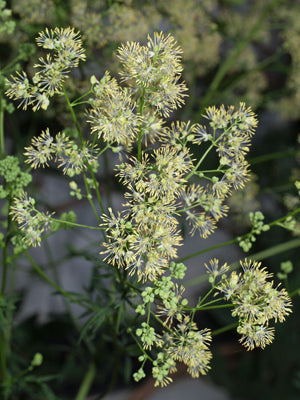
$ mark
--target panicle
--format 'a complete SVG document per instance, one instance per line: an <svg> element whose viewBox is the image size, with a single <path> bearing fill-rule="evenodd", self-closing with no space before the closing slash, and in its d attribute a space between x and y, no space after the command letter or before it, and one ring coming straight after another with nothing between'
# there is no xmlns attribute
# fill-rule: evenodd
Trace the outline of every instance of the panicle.
<svg viewBox="0 0 300 400"><path fill-rule="evenodd" d="M88 164L91 164L97 162L96 151L97 153L97 147L86 142L81 148L63 132L58 133L55 138L51 137L48 127L41 135L32 139L31 146L25 148L26 152L24 154L27 158L25 162L29 164L34 168L43 167L48 166L50 161L55 161L60 169L61 167L64 173L73 176L74 174L78 174L87 169Z"/></svg>
<svg viewBox="0 0 300 400"><path fill-rule="evenodd" d="M141 161L132 156L127 163L120 164L118 174L121 180L127 185L128 191L125 196L128 200L125 205L127 208L118 220L126 219L127 223L125 230L111 230L108 215L103 220L107 230L108 242L103 244L106 249L104 253L109 260L113 260L120 268L129 269L130 274L137 273L139 279L144 280L148 279L153 281L163 274L169 266L170 259L177 257L177 247L182 244L182 238L178 231L178 221L175 216L176 212L176 202L180 196L184 187L186 174L190 171L192 166L191 157L187 149L176 149L168 145L162 145L150 154L142 154Z"/></svg>
<svg viewBox="0 0 300 400"><path fill-rule="evenodd" d="M67 77L70 69L78 66L79 62L85 60L85 53L79 33L72 28L55 28L54 30L46 28L45 31L39 33L37 39L37 45L52 51L53 55L49 53L44 57L39 57L39 63L33 66L37 70L32 79L31 84L25 72L19 73L17 72L15 76L11 76L11 80L7 80L8 88L5 92L9 98L20 101L19 106L26 110L30 104L34 112L41 108L45 110L48 108L50 98L56 93L60 93L64 81Z"/></svg>
<svg viewBox="0 0 300 400"><path fill-rule="evenodd" d="M52 159L55 154L55 150L53 144L53 138L50 134L48 127L45 131L42 131L41 135L33 138L31 142L31 146L25 148L26 152L23 154L27 157L25 162L31 165L31 167L36 168L43 166L49 166L48 162Z"/></svg>
<svg viewBox="0 0 300 400"><path fill-rule="evenodd" d="M19 107L23 106L23 110L26 110L29 105L35 104L39 96L40 101L39 104L43 109L47 109L49 102L48 98L45 95L44 102L40 103L42 99L41 94L38 90L38 88L30 83L27 75L23 70L21 73L17 72L15 76L11 76L12 80L7 82L9 87L5 92L8 97L16 100L20 100Z"/></svg>
<svg viewBox="0 0 300 400"><path fill-rule="evenodd" d="M159 317L163 317L164 321L164 325L171 327L174 320L182 321L184 313L183 310L184 305L187 301L186 299L182 299L182 296L185 290L185 288L181 285L176 284L172 281L170 276L163 276L161 281L155 283L154 295L161 297L161 304L158 304L156 313Z"/></svg>
<svg viewBox="0 0 300 400"><path fill-rule="evenodd" d="M167 354L164 352L158 352L156 360L153 361L152 375L155 380L154 387L159 386L163 387L168 385L168 384L172 382L172 378L168 375L171 373L176 371L176 364L172 357L171 357Z"/></svg>
<svg viewBox="0 0 300 400"><path fill-rule="evenodd" d="M12 215L12 219L16 221L24 235L23 239L25 243L28 247L33 246L40 245L43 233L47 231L50 227L51 221L51 214L47 213L43 213L39 211L35 208L35 200L24 192L21 196L15 198L13 204L10 209L10 214Z"/></svg>
<svg viewBox="0 0 300 400"><path fill-rule="evenodd" d="M166 215L167 209L161 214L153 212L150 205L144 209L144 215L142 211L145 199L138 197L132 197L130 203L128 203L129 209L122 214L115 216L111 210L109 211L110 215L104 215L103 220L103 225L106 229L108 239L108 243L103 243L105 250L101 253L106 255L106 259L119 267L129 271L130 275L137 274L139 280L147 280L154 281L168 269L169 259L177 257L177 252L176 248L181 244L181 238L176 229L178 222L174 217L170 222Z"/></svg>
<svg viewBox="0 0 300 400"><path fill-rule="evenodd" d="M187 148L177 150L169 145L164 145L153 151L152 160L146 153L140 162L133 157L129 160L132 162L121 166L119 175L126 184L134 185L135 189L140 192L145 192L150 198L155 199L162 198L171 200L177 198L182 192L186 181L185 177L192 167L191 156Z"/></svg>
<svg viewBox="0 0 300 400"><path fill-rule="evenodd" d="M205 238L214 231L216 222L221 218L227 215L228 208L224 203L226 198L235 190L242 188L249 179L249 165L245 158L250 148L250 141L255 129L257 125L257 121L255 115L250 108L246 108L245 103L241 103L237 109L233 106L227 108L223 105L218 108L214 106L208 107L204 116L209 122L208 126L204 126L197 124L193 125L186 136L193 143L199 145L203 142L212 142L207 151L215 147L219 160L219 168L211 172L219 175L211 177L198 170L206 154L200 160L190 175L194 174L211 183L205 185L198 185L194 184L187 186L183 194L183 199L185 203L185 207L186 219L191 227L191 235L198 231L203 238ZM170 142L183 146L185 145L181 138L182 135L177 127L173 126Z"/></svg>
<svg viewBox="0 0 300 400"><path fill-rule="evenodd" d="M192 229L191 234L195 234L195 231L199 231L201 237L206 238L215 228L216 222L222 217L227 216L228 207L223 204L225 196L221 197L216 196L212 190L208 187L205 187L201 185L192 184L186 188L183 194L183 199L186 207L185 208L186 218Z"/></svg>
<svg viewBox="0 0 300 400"><path fill-rule="evenodd" d="M195 136L198 130L198 124L191 124L189 120L188 122L177 121L171 123L171 126L166 128L162 135L161 140L163 143L167 143L173 146L174 148L179 149L183 148L190 142L194 142Z"/></svg>
<svg viewBox="0 0 300 400"><path fill-rule="evenodd" d="M141 117L142 117L141 124L141 129L143 133L143 140L146 147L148 145L148 141L152 144L161 140L164 135L167 128L164 127L165 122L158 114L153 112L153 110L146 110Z"/></svg>
<svg viewBox="0 0 300 400"><path fill-rule="evenodd" d="M147 349L151 349L153 345L157 342L157 336L153 327L150 327L148 323L144 322L141 324L141 328L136 329L136 334L140 339L143 344L143 348L147 350Z"/></svg>
<svg viewBox="0 0 300 400"><path fill-rule="evenodd" d="M159 114L165 117L169 115L171 111L183 105L186 92L186 86L184 82L179 82L182 70L181 59L182 50L177 46L174 38L170 35L165 36L162 32L154 34L152 39L149 35L147 44L144 46L136 42L128 42L122 45L118 50L117 55L123 67L121 74L122 80L127 82L128 85L137 90L142 90L144 94L144 100L145 104L155 108Z"/></svg>
<svg viewBox="0 0 300 400"><path fill-rule="evenodd" d="M209 329L198 330L196 324L190 321L190 319L187 315L182 322L177 325L179 326L163 337L163 340L165 340L166 346L165 352L175 361L179 361L184 363L188 367L187 372L194 378L196 378L207 373L210 368L209 364L212 357L211 351L208 349L212 338L211 333Z"/></svg>
<svg viewBox="0 0 300 400"><path fill-rule="evenodd" d="M238 333L242 335L240 342L245 346L247 350L252 350L256 347L260 347L260 348L264 349L266 345L271 344L274 338L274 333L275 329L266 325L254 325L251 323L242 323L237 329Z"/></svg>
<svg viewBox="0 0 300 400"><path fill-rule="evenodd" d="M249 351L256 347L264 348L268 344L272 342L274 335L274 329L268 327L271 320L283 322L287 315L291 313L291 301L286 290L273 287L273 282L268 280L274 275L267 272L265 268L261 268L261 263L247 259L241 262L243 273L232 272L230 276L221 280L217 287L220 292L222 292L227 300L231 300L234 306L232 315L239 317L239 325L237 330L243 337L239 340Z"/></svg>
<svg viewBox="0 0 300 400"><path fill-rule="evenodd" d="M112 78L107 71L100 82L95 78L93 88L94 97L90 102L92 106L88 114L88 121L91 126L91 133L95 133L98 137L102 137L107 143L121 145L129 149L133 142L137 140L137 136L141 123L141 117L135 113L135 104L132 99L128 90L120 87L115 78Z"/></svg>
<svg viewBox="0 0 300 400"><path fill-rule="evenodd" d="M37 45L43 47L44 49L55 50L55 60L61 65L62 69L78 67L79 61L83 61L86 59L84 47L83 49L82 45L82 41L79 32L76 32L74 28L69 27L65 28L60 28L56 27L54 30L45 28L45 31L40 32L38 37L36 39Z"/></svg>

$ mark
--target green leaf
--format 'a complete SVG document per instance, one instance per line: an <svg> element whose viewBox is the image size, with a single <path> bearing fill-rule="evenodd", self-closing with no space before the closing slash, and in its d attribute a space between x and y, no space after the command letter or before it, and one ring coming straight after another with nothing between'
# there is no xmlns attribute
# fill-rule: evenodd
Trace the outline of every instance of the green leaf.
<svg viewBox="0 0 300 400"><path fill-rule="evenodd" d="M101 326L105 320L105 309L102 309L98 311L83 325L78 342L79 343L84 339L82 338L86 338L93 339L97 331Z"/></svg>

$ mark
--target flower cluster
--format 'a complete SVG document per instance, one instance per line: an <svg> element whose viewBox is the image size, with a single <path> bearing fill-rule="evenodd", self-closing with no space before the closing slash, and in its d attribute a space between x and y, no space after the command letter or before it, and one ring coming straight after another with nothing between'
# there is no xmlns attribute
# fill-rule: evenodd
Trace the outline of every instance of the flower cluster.
<svg viewBox="0 0 300 400"><path fill-rule="evenodd" d="M172 382L172 378L168 374L173 373L176 371L176 363L173 358L169 355L163 352L158 352L157 357L153 362L152 374L154 379L155 379L155 383L154 386L166 386L170 383Z"/></svg>
<svg viewBox="0 0 300 400"><path fill-rule="evenodd" d="M261 263L249 260L241 261L243 272L239 273L234 271L227 277L223 277L216 287L224 296L227 301L230 300L233 306L232 316L239 318L239 324L237 330L242 336L240 342L249 350L259 347L263 348L267 345L271 343L274 337L274 328L268 326L271 320L283 322L286 316L291 313L291 301L286 290L273 287L273 281L267 280L274 275L267 272L265 268L261 268Z"/></svg>
<svg viewBox="0 0 300 400"><path fill-rule="evenodd" d="M68 75L71 68L77 67L80 60L85 60L84 50L82 46L82 42L78 33L74 29L75 28L56 28L53 30L46 29L45 32L41 32L37 38L37 45L42 47L48 50L52 50L54 54L53 57L49 52L46 56L39 59L39 63L34 66L38 71L34 75L31 84L26 72L17 73L12 79L7 81L9 88L5 91L9 98L20 101L19 107L21 105L25 111L30 104L34 111L40 108L47 110L49 103L49 98L61 91L64 80Z"/></svg>
<svg viewBox="0 0 300 400"><path fill-rule="evenodd" d="M270 229L269 225L264 223L264 216L261 211L257 211L255 212L250 212L249 214L249 218L252 225L252 228L250 232L245 237L241 238L239 238L239 244L242 249L246 252L250 250L252 246L252 243L256 241L256 236L254 235L258 235Z"/></svg>
<svg viewBox="0 0 300 400"><path fill-rule="evenodd" d="M248 164L245 159L257 122L254 113L242 103L238 108L208 107L205 117L209 122L207 127L197 124L175 121L170 127L164 126L163 118L182 103L175 100L169 101L160 77L165 79L169 87L178 82L178 77L181 71L179 50L169 36L165 37L161 34L155 34L153 39L148 39L147 47L136 43L128 43L119 49L118 56L123 66L121 77L128 85L130 90L122 89L107 72L100 81L92 80L95 98L90 101L92 108L89 114L93 133L100 135L109 143L114 142L130 150L136 141L138 148L137 157L129 156L118 168L117 176L126 187L126 203L122 212L116 214L110 208L108 214L101 216L106 230L107 241L103 243L105 260L121 269L128 270L130 276L134 274L147 285L141 294L142 304L137 305L136 312L141 315L148 313L147 322L143 322L136 332L144 351L142 367L134 376L137 381L144 376L143 367L146 360L151 360L153 365L152 372L157 384L164 385L171 380L169 373L175 370L177 361L184 362L193 378L208 372L211 355L209 344L212 336L208 330L199 331L187 312L187 300L183 298L184 287L172 281L184 277L185 266L174 262L177 256L177 247L182 244L178 215L185 213L191 228L191 235L197 230L204 239L215 229L216 222L227 214L228 208L224 203L233 190L243 187L248 177ZM212 171L203 171L202 165L208 153L215 148L219 161L218 167ZM217 259L210 263L213 285L220 274L222 282L228 269L227 263L219 268ZM153 302L156 306L155 315L165 328L161 337L150 324L150 310ZM207 147L201 158L195 161L191 151L191 145ZM153 350L154 344L161 350L154 361L147 355L146 350ZM159 95L159 106L153 101L155 92ZM191 177L197 178L198 182L188 183ZM147 137L150 143L156 142L153 148L147 145ZM124 102L125 95L129 101ZM143 142L147 148L143 150Z"/></svg>
<svg viewBox="0 0 300 400"><path fill-rule="evenodd" d="M130 88L122 88L114 77L113 79L107 71L99 82L94 75L91 80L93 97L90 101L91 108L88 114L88 121L91 126L91 132L96 134L110 144L114 143L129 150L134 142L138 141L138 137L141 133L146 144L148 139L152 142L156 138L164 133L163 123L161 116L167 117L170 112L183 104L186 88L185 84L179 81L182 69L181 62L181 49L176 46L176 42L170 35L166 36L162 33L154 33L153 38L149 37L145 46L135 42L131 42L121 46L118 50L117 55L123 67L121 74L122 79ZM139 103L135 104L138 97Z"/></svg>
<svg viewBox="0 0 300 400"><path fill-rule="evenodd" d="M62 168L64 173L73 176L74 174L78 174L87 169L87 164L97 164L96 147L86 143L81 148L71 139L64 134L66 133L58 133L55 138L52 137L48 128L42 132L40 136L33 138L31 146L25 148L26 152L24 153L27 158L26 162L34 168L49 166L49 162L53 160L57 162L58 167Z"/></svg>
<svg viewBox="0 0 300 400"><path fill-rule="evenodd" d="M51 216L48 212L44 213L38 211L35 207L35 200L31 197L24 193L20 197L16 197L13 204L10 209L10 213L13 220L17 221L18 224L21 230L24 234L23 240L28 247L33 246L40 245L42 237L42 234L46 232L50 228L51 220Z"/></svg>
<svg viewBox="0 0 300 400"><path fill-rule="evenodd" d="M212 338L211 333L207 328L199 331L195 323L191 321L190 317L186 316L177 326L170 329L161 336L155 335L153 327L152 330L147 323L143 323L142 328L138 329L137 336L144 336L143 342L146 342L145 348L149 347L148 342L151 346L155 342L156 346L162 350L158 352L156 360L152 360L153 367L151 372L155 380L155 386L164 386L173 381L169 374L177 371L176 362L183 362L187 367L187 371L194 379L207 373L210 368L209 364L212 356L209 346ZM142 366L134 376L134 380L138 381L144 377ZM144 355L138 359L144 363L147 356Z"/></svg>
<svg viewBox="0 0 300 400"><path fill-rule="evenodd" d="M127 187L127 208L121 216L104 216L104 224L107 228L109 241L104 244L107 259L132 273L137 270L139 278L154 280L168 268L170 258L177 257L174 247L180 244L181 238L177 230L178 223L175 217L178 211L180 198L184 199L184 208L179 212L185 212L187 221L191 224L191 235L197 230L204 239L215 230L217 220L227 215L228 207L223 203L234 189L241 188L247 180L248 164L245 159L257 122L252 110L241 103L238 109L221 107L208 107L205 117L210 121L208 129L202 125L176 121L164 129L160 114L156 124L158 131L155 137L162 143L153 150L141 151L137 158L132 157L119 166L118 176ZM165 37L161 34L156 34L153 39L149 39L146 47L136 43L128 43L122 46L118 53L124 68L122 76L138 97L140 106L138 118L121 100L123 92L129 97L130 92L122 90L108 73L94 87L95 98L92 102L93 107L90 113L92 117L92 132L101 133L105 140L127 145L134 140L141 141L145 130L147 138L148 130L143 120L149 119L149 111L154 105L149 96L162 87L157 83L160 75L172 80L181 70L179 54L181 53L169 36ZM219 167L213 171L214 175L198 171L209 151L215 148L219 157ZM211 142L210 147L196 164L190 150L190 144L202 145L204 142ZM208 184L188 184L188 179L194 175L207 180ZM161 112L155 106L153 122ZM164 65L171 55L175 58L171 64ZM143 63L149 61L141 69L139 62ZM114 221L112 230L110 225L111 217ZM125 228L120 230L120 223ZM174 108L179 105L175 101ZM103 112L103 104L107 106ZM108 101L115 98L113 102Z"/></svg>
<svg viewBox="0 0 300 400"><path fill-rule="evenodd" d="M177 151L169 146L162 146L153 152L152 157L144 154L141 161L132 157L129 163L119 165L119 176L128 187L126 209L123 214L116 217L112 214L103 217L104 223L108 230L109 243L104 243L109 260L126 269L130 268L130 273L137 271L139 279L147 279L154 280L168 268L170 259L177 257L176 247L181 244L181 236L178 231L178 221L174 215L176 211L176 201L182 192L185 175L192 167L190 157L187 151Z"/></svg>
<svg viewBox="0 0 300 400"><path fill-rule="evenodd" d="M146 349L151 349L152 345L156 343L157 339L154 328L149 326L149 324L145 322L144 321L141 325L141 328L138 328L136 331L136 335L141 338L140 339L143 344L143 348Z"/></svg>
<svg viewBox="0 0 300 400"><path fill-rule="evenodd" d="M185 210L188 221L192 229L191 234L198 230L201 237L205 238L214 231L216 222L227 214L228 208L224 203L225 199L231 194L232 190L242 188L248 179L249 169L249 165L245 158L250 146L250 140L257 125L257 121L251 109L246 107L244 103L240 103L239 109L235 110L233 106L226 109L224 106L217 108L215 106L207 108L204 117L210 122L208 127L197 124L191 127L186 137L186 141L190 141L199 145L205 142L210 143L209 147L197 164L193 170L193 174L197 175L202 179L208 180L209 184L205 185L201 184L194 184L187 186L184 194ZM212 171L213 175L203 172L198 173L198 169L204 160L209 151L215 148L219 159L219 164L218 168ZM179 137L183 137L181 131Z"/></svg>
<svg viewBox="0 0 300 400"><path fill-rule="evenodd" d="M194 378L199 377L200 374L206 374L210 367L209 365L212 355L209 349L209 345L211 340L211 332L207 329L199 331L196 325L187 314L185 316L185 308L189 302L182 297L185 288L174 283L173 279L181 279L184 277L186 268L184 264L172 262L170 265L170 275L161 277L153 282L153 287L147 286L142 293L143 304L139 304L136 309L137 314L145 315L147 308L149 314L151 304L156 303L157 307L156 315L164 321L162 326L167 327L167 331L163 330L162 335L158 335L152 327L144 321L136 332L142 343L145 350L151 349L154 345L161 350L158 354L157 359L153 361L145 352L143 357L140 360L143 364L139 371L134 375L136 381L140 380L143 376L143 366L147 358L153 362L152 374L155 379L155 386L159 385L164 386L173 380L168 374L176 371L176 362L183 362L187 367L187 372Z"/></svg>
<svg viewBox="0 0 300 400"><path fill-rule="evenodd" d="M184 317L184 308L189 303L187 299L183 298L183 294L185 290L183 286L173 282L173 279L184 279L186 267L184 264L180 263L171 262L169 269L171 273L169 276L163 276L153 282L153 286L146 286L141 294L143 302L137 306L135 311L141 315L145 315L147 306L148 306L156 301L157 307L156 315L164 320L164 325L171 327L175 320L182 321Z"/></svg>
<svg viewBox="0 0 300 400"><path fill-rule="evenodd" d="M91 132L97 134L98 137L102 136L105 141L112 144L115 143L127 148L136 140L140 125L140 116L135 113L135 104L127 90L120 87L114 77L113 79L107 71L99 82L94 76L91 80L94 98L90 100L92 108L90 109L88 120L91 126Z"/></svg>
<svg viewBox="0 0 300 400"><path fill-rule="evenodd" d="M181 238L176 230L177 220L170 215L170 211L160 204L156 205L155 203L148 202L142 194L133 191L134 198L131 203L131 207L122 216L119 212L116 216L110 209L110 214L102 217L105 226L107 230L108 243L103 243L105 249L102 253L107 254L106 259L120 268L128 269L130 274L137 273L139 279L144 281L148 278L151 282L156 279L165 272L168 267L170 258L176 258L177 254L177 248L181 243Z"/></svg>
<svg viewBox="0 0 300 400"><path fill-rule="evenodd" d="M145 104L156 108L157 112L165 117L169 115L171 111L179 107L183 104L183 98L185 97L186 85L178 82L182 73L181 58L182 51L176 44L174 38L170 35L165 36L162 32L154 34L152 39L149 35L147 45L144 46L136 42L132 42L121 45L117 52L118 57L124 69L120 72L123 81L127 82L129 86L138 91L142 91L144 96L143 100Z"/></svg>
<svg viewBox="0 0 300 400"><path fill-rule="evenodd" d="M213 335L209 329L199 330L194 321L195 313L225 299L231 302L233 316L239 318L238 331L242 336L240 341L249 350L259 346L263 348L273 340L274 329L269 327L270 320L282 322L291 311L291 302L285 290L273 287L273 283L268 280L271 276L258 262L242 261L243 273L229 272L227 263L220 265L217 259L210 260L206 266L212 288L198 303L196 307L188 307L188 300L183 298L184 287L175 281L184 279L186 266L176 261L178 247L183 243L180 216L184 215L191 228L192 236L197 230L203 239L213 232L219 219L227 215L228 206L224 203L233 190L243 188L248 179L249 167L246 158L257 123L255 114L241 102L239 107L208 107L204 116L208 124L174 121L168 128L164 119L183 104L186 88L185 83L181 82L181 51L172 36L156 33L143 45L136 42L127 42L118 49L117 55L122 65L121 77L125 87L107 72L100 80L91 76L91 90L71 103L62 83L69 71L85 58L79 35L72 28L58 28L40 33L37 39L38 45L54 52L54 58L49 54L35 66L39 70L34 77L32 86L24 72L14 77L7 92L8 96L22 100L23 109L32 104L34 110L47 107L51 96L63 90L81 141L81 147L64 132L52 137L48 128L38 137L33 138L30 146L25 148L26 162L34 168L47 166L53 161L69 176L82 173L88 198L98 219L89 188L96 189L100 208L104 211L94 172L98 164L97 156L108 149L118 152L126 150L125 160L118 166L116 175L125 188L125 203L122 211L115 212L111 208L101 215L101 224L105 231L102 255L107 262L115 266L116 276L128 304L134 307L137 314L146 318L135 331L127 329L139 344L142 366L133 376L137 381L145 376L143 368L146 361L151 361L155 385L167 385L172 379L169 374L176 371L176 362L185 363L189 375L196 377L207 373L212 356L209 346ZM24 193L14 200L10 213L24 234L25 245L40 245L44 232L64 225L47 214L38 211L32 198ZM83 103L88 103L87 119L93 139L93 145L84 141L73 107ZM253 227L248 239L253 241L254 235L268 229L260 212L250 215ZM205 170L202 165L211 150L216 150L218 164L215 169ZM79 200L86 196L73 180L70 184L71 194ZM214 290L222 294L222 298L207 301ZM106 143L102 152L95 145L98 138ZM11 185L14 175L8 173L6 182ZM161 328L151 325L152 315ZM88 168L93 179L86 178L85 169ZM134 303L138 292L141 299L141 304ZM65 225L75 216L65 216ZM92 97L88 100L83 99L91 93ZM117 330L121 322L119 313ZM158 356L152 357L155 349Z"/></svg>
<svg viewBox="0 0 300 400"><path fill-rule="evenodd" d="M177 328L172 330L172 332L165 333L162 340L165 340L166 346L165 352L171 356L173 360L182 362L188 367L187 371L191 376L195 378L200 376L206 374L209 369L209 363L212 357L212 355L209 349L209 345L211 341L211 332L207 329L199 331L195 323L191 321L187 315L183 322L179 323Z"/></svg>

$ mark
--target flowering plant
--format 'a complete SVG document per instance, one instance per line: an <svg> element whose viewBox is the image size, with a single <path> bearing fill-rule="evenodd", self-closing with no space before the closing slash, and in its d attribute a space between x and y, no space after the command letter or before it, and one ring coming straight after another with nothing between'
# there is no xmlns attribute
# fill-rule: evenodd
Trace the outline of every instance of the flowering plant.
<svg viewBox="0 0 300 400"><path fill-rule="evenodd" d="M72 28L55 28L39 33L36 44L49 52L34 67L36 71L31 80L25 72L17 73L7 80L6 95L24 109L47 110L54 96L64 96L76 131L65 130L58 132L46 128L26 146L24 154L26 163L33 169L49 167L58 167L70 182L70 195L88 201L95 216L95 224L91 226L77 223L74 212L64 213L59 219L54 213L40 211L36 201L25 189L31 181L30 171L22 172L15 157L4 156L0 162L0 170L5 183L1 186L2 197L7 199L9 211L5 234L2 238L4 251L3 276L1 298L5 296L7 271L12 258L25 253L37 273L61 295L84 308L88 321L79 328L93 359L76 399L84 399L96 374L95 361L99 346L91 346L89 334L99 332L101 346L106 337L104 328L113 323L113 345L118 347L121 334L132 337L141 354L137 358L142 364L132 376L137 381L146 376L145 370L147 362L151 364L155 385L165 386L172 381L171 374L175 371L177 362L185 363L189 374L195 378L208 372L212 355L210 347L213 336L234 327L240 335L240 342L249 350L270 344L274 338L273 322L283 322L291 312L291 301L286 289L274 284L271 274L261 264L250 258L241 260L241 272L214 258L205 265L211 288L192 306L184 296L185 261L199 253L194 253L180 260L177 253L178 247L184 244L183 226L187 226L190 234L205 239L215 231L218 221L226 216L229 208L226 202L236 190L244 188L250 178L249 164L246 159L257 124L256 114L242 102L237 106L207 107L201 123L177 121L168 124L167 118L183 105L187 96L187 86L182 80L181 50L172 36L159 33L149 36L146 43L128 42L118 47L117 56L121 65L120 82L107 71L102 77L91 76L89 90L76 99L70 99L65 82L72 70L85 60L85 53L79 33ZM88 300L78 294L69 292L50 279L33 259L28 250L32 246L39 246L47 236L67 227L99 230L99 260L111 283L111 289L95 298L91 295ZM101 158L107 154L119 154L119 161L115 167L117 178L124 188L124 204L122 210L114 210L108 199L104 199L97 177ZM250 232L234 240L246 251L250 249L255 236L275 225L289 224L289 229L297 229L289 221L300 209L296 208L284 218L266 224L261 212L251 214L252 228ZM195 317L199 312L215 308L230 308L234 323L216 331L198 328ZM19 382L19 378L42 362L41 356L35 356L29 369L14 376L6 364L5 335L2 335L1 352L3 386L9 399ZM86 121L81 123L77 117L76 109L85 106ZM205 161L214 152L215 168L205 169ZM105 309L114 310L112 314L105 315ZM7 253L13 247L13 256Z"/></svg>

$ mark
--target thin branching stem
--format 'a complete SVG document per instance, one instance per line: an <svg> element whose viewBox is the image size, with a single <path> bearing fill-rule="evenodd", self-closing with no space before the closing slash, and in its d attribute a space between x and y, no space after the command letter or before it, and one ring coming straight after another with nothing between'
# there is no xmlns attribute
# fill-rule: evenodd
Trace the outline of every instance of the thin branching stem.
<svg viewBox="0 0 300 400"><path fill-rule="evenodd" d="M213 331L212 333L212 337L216 336L220 334L236 328L238 326L238 322L236 322L231 324L230 324L218 329Z"/></svg>
<svg viewBox="0 0 300 400"><path fill-rule="evenodd" d="M71 114L82 145L84 144L84 141L82 133L75 113L72 105L70 101L64 85L62 85L63 92L65 97ZM101 197L99 190L97 181L95 175L91 166L89 162L87 161L86 161L88 169L91 175L94 184L94 188L96 192L96 194L102 213L104 213L105 212ZM86 184L86 188L88 196L89 198L91 195L90 190L88 186ZM97 211L96 213L93 207L92 207L96 216L97 220L99 220L99 217Z"/></svg>
<svg viewBox="0 0 300 400"><path fill-rule="evenodd" d="M143 131L142 124L141 124L138 135L138 161L141 162L142 148L142 141ZM144 88L143 87L142 92L139 102L139 115L142 116L144 107L145 95L145 93L146 89Z"/></svg>

